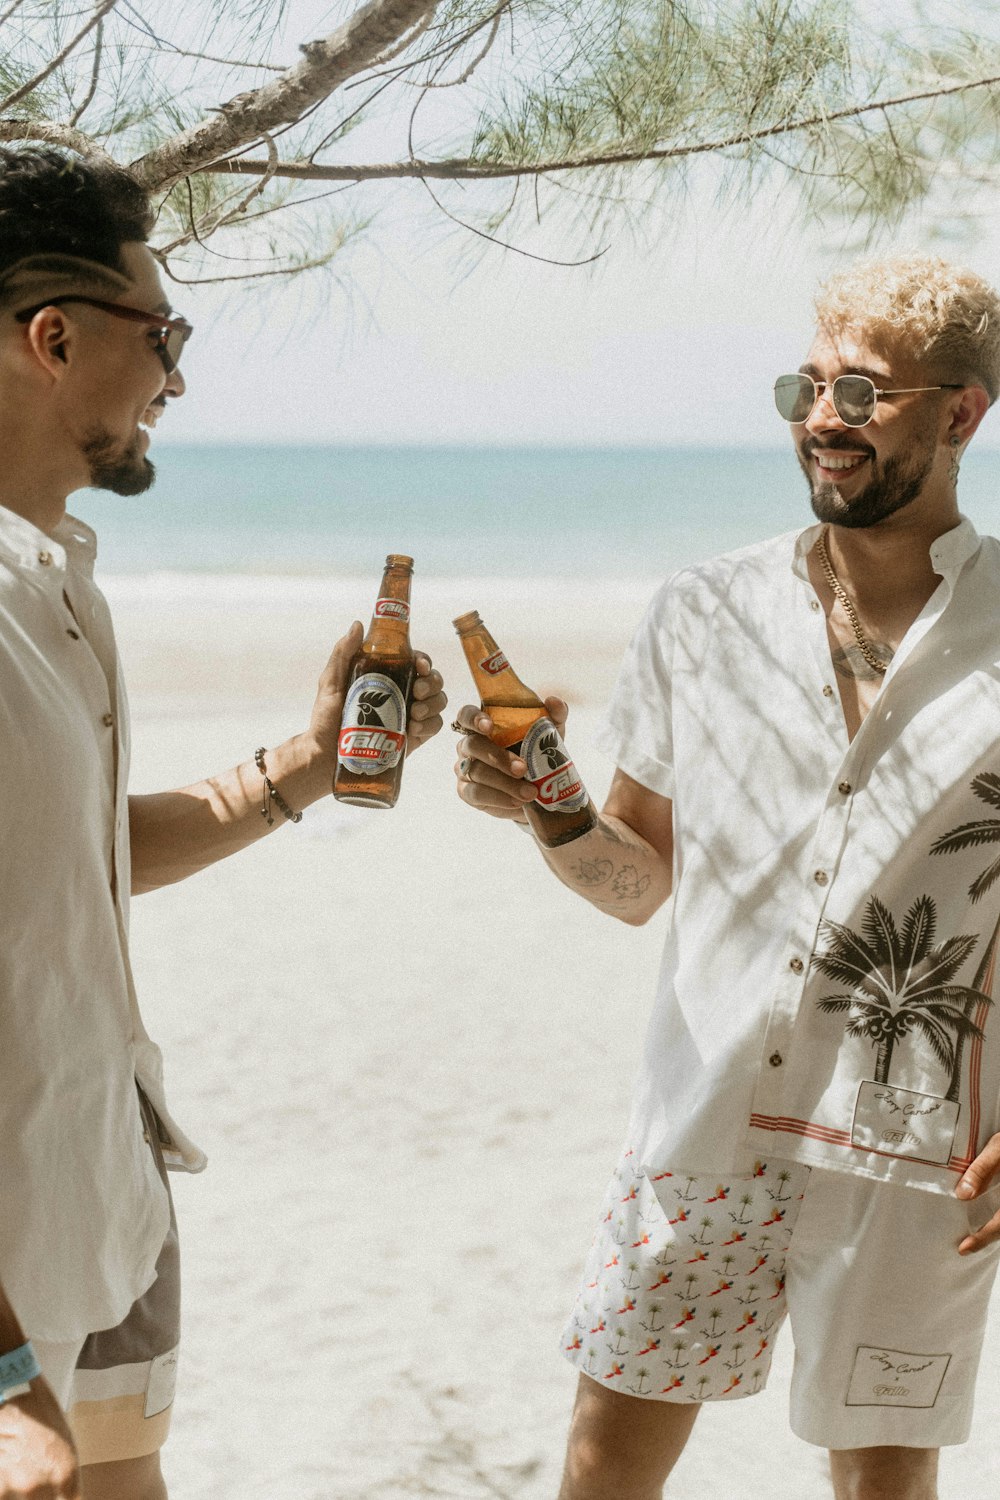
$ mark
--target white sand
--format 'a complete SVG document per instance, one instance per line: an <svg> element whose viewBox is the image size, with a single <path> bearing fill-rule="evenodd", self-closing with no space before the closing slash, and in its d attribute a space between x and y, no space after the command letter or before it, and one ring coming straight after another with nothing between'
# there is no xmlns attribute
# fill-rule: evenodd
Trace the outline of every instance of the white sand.
<svg viewBox="0 0 1000 1500"><path fill-rule="evenodd" d="M180 1386L166 1466L174 1500L344 1500L425 1496L554 1500L575 1373L558 1355L558 1338L626 1121L628 1097L654 987L663 917L636 931L594 912L551 879L525 836L462 808L452 791L453 736L447 731L408 764L401 803L390 817L327 805L232 861L134 904L134 960L148 1026L164 1046L173 1108L211 1157L205 1176L174 1179L185 1259L185 1327ZM315 679L334 640L355 614L367 619L375 580L106 580L131 684L135 734L134 791L184 784L305 726ZM477 606L526 680L573 701L568 741L593 793L603 795L611 770L589 743L598 708L652 584L622 585L433 582L417 578L413 636L444 669L453 707L468 700L468 678L449 618ZM766 1395L705 1411L667 1492L678 1500L808 1500L827 1495L825 1456L789 1435L786 1412L792 1349L785 1333ZM973 1441L945 1456L942 1499L994 1492L1000 1465L992 1433L1000 1386L1000 1338L989 1336ZM386 924L373 933L367 909L379 910Z"/></svg>

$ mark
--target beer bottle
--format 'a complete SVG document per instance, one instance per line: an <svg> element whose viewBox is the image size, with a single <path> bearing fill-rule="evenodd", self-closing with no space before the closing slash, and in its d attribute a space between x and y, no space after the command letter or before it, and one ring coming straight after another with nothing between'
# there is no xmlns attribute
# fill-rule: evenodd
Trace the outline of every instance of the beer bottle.
<svg viewBox="0 0 1000 1500"><path fill-rule="evenodd" d="M407 723L415 673L415 657L409 640L409 601L413 559L390 553L366 637L348 671L348 686L338 744L338 758L332 793L338 801L374 808L393 808L398 797L405 755Z"/></svg>
<svg viewBox="0 0 1000 1500"><path fill-rule="evenodd" d="M474 610L453 620L479 692L482 709L487 710L494 726L490 736L494 742L526 761L526 776L537 788L536 800L525 805L526 817L538 841L549 848L565 844L589 831L598 822L596 813L555 726L538 696L521 682Z"/></svg>

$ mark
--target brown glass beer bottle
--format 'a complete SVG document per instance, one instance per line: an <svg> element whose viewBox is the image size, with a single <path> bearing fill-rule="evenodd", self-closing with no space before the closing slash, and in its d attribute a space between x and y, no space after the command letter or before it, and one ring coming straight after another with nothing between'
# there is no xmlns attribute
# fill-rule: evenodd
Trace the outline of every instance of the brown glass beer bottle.
<svg viewBox="0 0 1000 1500"><path fill-rule="evenodd" d="M525 805L526 817L538 841L549 848L565 844L589 831L597 822L597 814L556 729L539 697L521 682L483 624L477 611L468 612L454 621L484 708L493 722L492 741L526 761L526 776L537 788L536 800Z"/></svg>
<svg viewBox="0 0 1000 1500"><path fill-rule="evenodd" d="M338 760L333 782L333 796L340 801L372 808L393 808L398 797L405 756L407 723L415 673L415 656L409 640L410 593L413 559L392 553L387 557L382 582L366 638L348 670L348 686L338 744Z"/></svg>

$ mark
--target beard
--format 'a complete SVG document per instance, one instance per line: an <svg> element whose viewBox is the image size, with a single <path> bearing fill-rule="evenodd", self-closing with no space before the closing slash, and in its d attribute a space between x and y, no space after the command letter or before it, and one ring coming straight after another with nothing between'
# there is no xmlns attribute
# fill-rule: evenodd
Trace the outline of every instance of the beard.
<svg viewBox="0 0 1000 1500"><path fill-rule="evenodd" d="M869 449L870 480L852 501L844 501L835 483L815 483L811 471L811 460L815 445L811 444L798 452L799 461L809 485L812 508L819 522L855 529L873 527L913 502L920 494L933 466L935 448L930 443L907 457L890 457L880 466ZM836 451L836 443L822 445L829 451ZM857 445L852 445L852 451L857 451Z"/></svg>
<svg viewBox="0 0 1000 1500"><path fill-rule="evenodd" d="M83 453L88 465L91 486L96 489L106 490L124 496L138 495L149 489L155 481L155 466L140 450L138 432L129 443L124 444L107 432L97 430L83 443Z"/></svg>

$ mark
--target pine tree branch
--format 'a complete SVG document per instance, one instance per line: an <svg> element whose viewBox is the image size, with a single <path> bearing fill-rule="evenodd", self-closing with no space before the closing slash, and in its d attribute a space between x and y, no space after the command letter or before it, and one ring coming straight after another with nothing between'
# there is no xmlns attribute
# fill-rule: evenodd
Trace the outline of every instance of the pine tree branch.
<svg viewBox="0 0 1000 1500"><path fill-rule="evenodd" d="M132 172L150 189L164 190L191 173L206 169L221 156L254 142L266 133L296 123L307 110L322 102L349 78L366 69L436 6L437 0L369 0L329 37L302 45L303 60L274 80L254 90L236 95L205 120L151 150L131 165Z"/></svg>
<svg viewBox="0 0 1000 1500"><path fill-rule="evenodd" d="M4 25L17 11L23 4L25 0L12 0L7 8L0 16L0 26Z"/></svg>
<svg viewBox="0 0 1000 1500"><path fill-rule="evenodd" d="M729 136L708 141L674 146L619 150L537 162L491 162L466 157L432 161L418 159L361 165L317 164L306 161L283 162L273 172L270 163L253 158L229 158L195 170L217 173L230 172L319 181L361 181L403 178L436 178L462 180L486 180L634 164L720 152L789 134L824 127L835 122L914 103L1000 85L999 75L902 95Z"/></svg>
<svg viewBox="0 0 1000 1500"><path fill-rule="evenodd" d="M68 122L71 127L75 127L95 97L100 76L103 41L103 17L96 27L95 46L91 77L88 90L80 105L73 112Z"/></svg>
<svg viewBox="0 0 1000 1500"><path fill-rule="evenodd" d="M86 37L118 3L118 0L99 0L92 14L85 24L45 66L40 72L0 102L0 113L5 112L18 103L38 87L59 68Z"/></svg>
<svg viewBox="0 0 1000 1500"><path fill-rule="evenodd" d="M31 118L0 119L0 142L20 140L35 140L69 149L83 156L115 164L113 158L85 133L68 125Z"/></svg>

